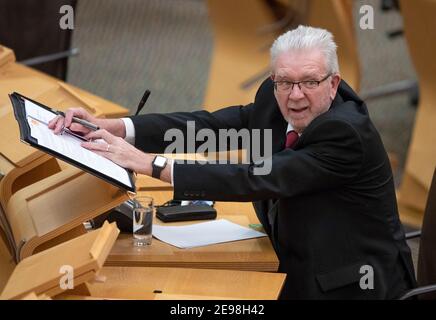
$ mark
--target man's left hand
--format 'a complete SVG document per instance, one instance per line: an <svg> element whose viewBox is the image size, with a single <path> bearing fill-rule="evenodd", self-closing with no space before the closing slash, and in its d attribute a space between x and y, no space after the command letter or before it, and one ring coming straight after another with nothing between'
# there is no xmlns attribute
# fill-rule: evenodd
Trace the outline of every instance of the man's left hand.
<svg viewBox="0 0 436 320"><path fill-rule="evenodd" d="M93 131L85 136L91 141L82 143L81 146L102 156L127 169L130 169L135 172L141 174L151 175L152 170L151 163L154 158L154 155L145 153L139 150L121 138L114 135L103 129L101 130Z"/></svg>

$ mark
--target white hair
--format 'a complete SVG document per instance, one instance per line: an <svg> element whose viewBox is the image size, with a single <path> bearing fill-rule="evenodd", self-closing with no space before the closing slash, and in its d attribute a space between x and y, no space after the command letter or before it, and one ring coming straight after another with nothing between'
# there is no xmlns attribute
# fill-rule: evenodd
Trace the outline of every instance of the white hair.
<svg viewBox="0 0 436 320"><path fill-rule="evenodd" d="M337 47L336 43L334 42L333 35L328 31L324 29L300 25L298 28L291 30L283 34L276 39L270 49L271 59L271 66L273 69L277 58L282 53L295 50L299 50L316 49L321 50L324 55L326 62L327 72L332 73L339 73L338 59L336 51Z"/></svg>

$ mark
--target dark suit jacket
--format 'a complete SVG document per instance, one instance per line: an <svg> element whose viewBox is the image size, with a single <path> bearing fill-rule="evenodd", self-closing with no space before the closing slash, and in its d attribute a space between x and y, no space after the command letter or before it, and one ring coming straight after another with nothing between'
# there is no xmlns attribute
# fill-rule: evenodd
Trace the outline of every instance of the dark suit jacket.
<svg viewBox="0 0 436 320"><path fill-rule="evenodd" d="M186 131L186 120L195 121L196 129L209 128L215 130L233 128L238 129L272 129L273 143L272 170L269 175L253 175L254 162L247 164L174 164L174 198L179 199L202 199L224 201L253 201L257 214L274 246L280 261L279 271L287 273L287 279L280 298L290 299L329 299L394 298L415 284L412 260L398 215L393 179L389 161L381 140L369 117L366 106L343 80L340 84L338 92L329 110L312 121L302 134L293 150L283 149L287 124L281 115L273 93L273 83L267 79L259 89L254 102L246 106L233 106L211 113L204 111L163 115L152 114L133 118L136 132L136 146L148 152L161 152L171 142L164 142L163 137L166 129L177 128ZM361 289L361 283L370 284L371 272L361 268L367 265L373 270L373 289Z"/></svg>

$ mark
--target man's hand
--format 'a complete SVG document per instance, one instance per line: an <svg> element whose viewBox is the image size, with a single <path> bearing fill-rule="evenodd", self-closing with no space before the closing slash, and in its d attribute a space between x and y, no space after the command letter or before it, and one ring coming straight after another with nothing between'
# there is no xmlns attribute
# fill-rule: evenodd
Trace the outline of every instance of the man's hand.
<svg viewBox="0 0 436 320"><path fill-rule="evenodd" d="M82 147L92 151L110 160L124 168L129 169L139 174L152 175L152 161L156 155L145 153L136 148L124 140L126 132L123 120L119 119L102 119L94 117L82 108L70 108L65 113L65 118L61 116L57 116L49 122L49 128L53 130L55 134L59 134L65 126L72 131L79 132L86 138L90 140L89 142L82 142ZM72 117L77 117L97 125L102 129L93 131L79 124L72 121ZM161 180L171 183L171 164L172 160L169 160L167 166L161 173Z"/></svg>
<svg viewBox="0 0 436 320"><path fill-rule="evenodd" d="M73 116L87 121L98 126L99 127L106 130L114 135L119 137L124 138L126 134L124 122L120 119L107 119L97 118L92 115L82 108L70 108L65 111L65 118L59 115L53 118L48 124L48 128L54 130L54 133L57 134L61 133L64 128L69 128L71 131L80 133L84 135L90 134L92 130L80 124L73 121Z"/></svg>
<svg viewBox="0 0 436 320"><path fill-rule="evenodd" d="M65 111L65 119L63 116L59 115L55 117L49 122L48 127L53 130L55 134L59 134L65 127L75 132L79 132L84 135L88 134L91 130L78 123L72 122L72 118L75 117L82 119L94 124L97 124L98 120L84 109L82 108L70 108Z"/></svg>
<svg viewBox="0 0 436 320"><path fill-rule="evenodd" d="M85 137L91 141L87 142L83 142L81 145L85 148L94 152L106 158L123 167L142 174L152 175L151 174L150 166L146 165L152 157L152 155L142 152L121 138L113 135L106 130L102 129L88 133Z"/></svg>

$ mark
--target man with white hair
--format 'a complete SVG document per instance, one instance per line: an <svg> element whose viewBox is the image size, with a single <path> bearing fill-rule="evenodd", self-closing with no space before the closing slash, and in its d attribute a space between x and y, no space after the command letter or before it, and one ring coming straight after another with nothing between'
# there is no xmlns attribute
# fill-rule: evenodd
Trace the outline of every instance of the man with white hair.
<svg viewBox="0 0 436 320"><path fill-rule="evenodd" d="M80 109L69 109L65 119L58 117L49 124L58 133L63 125L75 131L83 131L90 139L103 138L107 144L88 142L82 145L108 158L122 166L143 174L155 176L174 185L174 199L187 200L252 201L259 219L272 242L280 262L279 271L287 274L286 282L281 294L282 299L389 299L397 297L415 285L411 256L398 215L393 179L389 161L381 140L369 117L365 104L340 77L335 44L331 33L322 29L301 26L277 38L271 49L271 77L263 82L256 95L254 102L246 106L233 106L211 113L204 111L161 115L151 114L116 120L97 119ZM207 128L216 132L220 129L272 130L271 172L258 176L253 172L260 164L250 155L250 164L223 164L175 163L167 158L163 160L151 153L162 153L170 142L163 140L166 131L176 127L186 133L186 121L195 121L196 131ZM103 130L91 132L70 120L74 114L100 126ZM134 146L125 141L133 141Z"/></svg>

